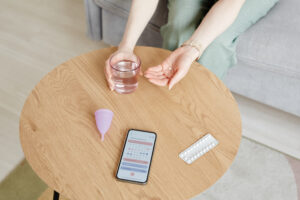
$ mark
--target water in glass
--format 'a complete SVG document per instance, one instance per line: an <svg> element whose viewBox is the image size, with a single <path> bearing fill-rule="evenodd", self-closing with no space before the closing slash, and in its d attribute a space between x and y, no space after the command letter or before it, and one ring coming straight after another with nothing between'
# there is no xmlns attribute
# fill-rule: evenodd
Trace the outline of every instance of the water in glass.
<svg viewBox="0 0 300 200"><path fill-rule="evenodd" d="M138 76L140 68L137 63L129 60L122 60L112 65L112 79L114 83L115 87L115 91L122 94L130 93L135 91L138 85Z"/></svg>

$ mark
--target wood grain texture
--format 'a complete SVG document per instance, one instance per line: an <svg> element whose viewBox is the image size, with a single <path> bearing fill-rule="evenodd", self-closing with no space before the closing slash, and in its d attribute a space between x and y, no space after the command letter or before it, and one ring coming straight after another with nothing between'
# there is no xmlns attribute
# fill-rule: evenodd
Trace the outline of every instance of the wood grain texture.
<svg viewBox="0 0 300 200"><path fill-rule="evenodd" d="M241 120L237 104L229 91L216 76L198 63L194 63L186 77L170 91L165 87L159 87L149 83L143 76L139 80L139 86L136 92L128 95L121 95L111 91L107 88L103 71L104 62L116 48L107 48L81 55L62 64L54 69L39 82L28 97L22 111L20 119L20 139L26 158L36 173L53 189L72 200L125 199L188 199L202 192L216 182L226 171L231 164L238 150L241 137ZM157 141L149 178L147 185L139 185L120 182L115 179L116 171L126 133L131 128L153 131L157 133ZM179 153L208 132L212 134L220 143L217 147L196 161L192 165L188 165L178 157ZM166 50L148 47L137 47L135 51L142 61L142 69L158 64L171 53ZM94 113L98 108L107 108L112 110L115 115L110 129L103 143L95 126Z"/></svg>

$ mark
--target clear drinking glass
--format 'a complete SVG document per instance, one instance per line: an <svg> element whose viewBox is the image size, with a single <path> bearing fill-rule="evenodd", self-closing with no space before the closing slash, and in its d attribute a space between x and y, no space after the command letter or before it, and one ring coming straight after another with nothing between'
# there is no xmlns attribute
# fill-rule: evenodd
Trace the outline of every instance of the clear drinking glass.
<svg viewBox="0 0 300 200"><path fill-rule="evenodd" d="M112 76L112 80L114 83L115 88L114 88L116 92L123 94L126 94L134 92L137 89L138 85L138 78L140 71L140 67L141 63L139 57L132 53L124 53L122 52L112 56L109 62Z"/></svg>

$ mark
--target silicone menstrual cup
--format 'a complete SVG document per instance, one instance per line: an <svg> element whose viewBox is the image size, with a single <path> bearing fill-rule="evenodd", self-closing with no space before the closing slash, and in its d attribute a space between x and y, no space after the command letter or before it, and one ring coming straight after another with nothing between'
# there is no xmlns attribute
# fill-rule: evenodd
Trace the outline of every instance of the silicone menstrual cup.
<svg viewBox="0 0 300 200"><path fill-rule="evenodd" d="M96 124L99 131L101 135L101 139L102 141L104 140L104 136L110 127L113 116L113 112L111 110L107 109L100 109L95 112L95 114Z"/></svg>

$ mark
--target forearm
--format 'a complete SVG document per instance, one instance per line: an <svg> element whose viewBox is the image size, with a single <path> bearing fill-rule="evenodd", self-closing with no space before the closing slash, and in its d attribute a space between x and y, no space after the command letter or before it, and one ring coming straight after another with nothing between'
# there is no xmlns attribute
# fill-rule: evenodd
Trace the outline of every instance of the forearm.
<svg viewBox="0 0 300 200"><path fill-rule="evenodd" d="M237 16L245 0L219 0L212 7L204 18L199 26L191 37L187 42L190 43L200 44L202 51L204 51L210 43L222 33L233 23Z"/></svg>
<svg viewBox="0 0 300 200"><path fill-rule="evenodd" d="M124 49L133 50L134 47L141 34L145 28L147 24L151 18L157 6L158 2L158 0L133 0L132 3L131 7L130 12L125 30L122 40L119 45L119 48Z"/></svg>

